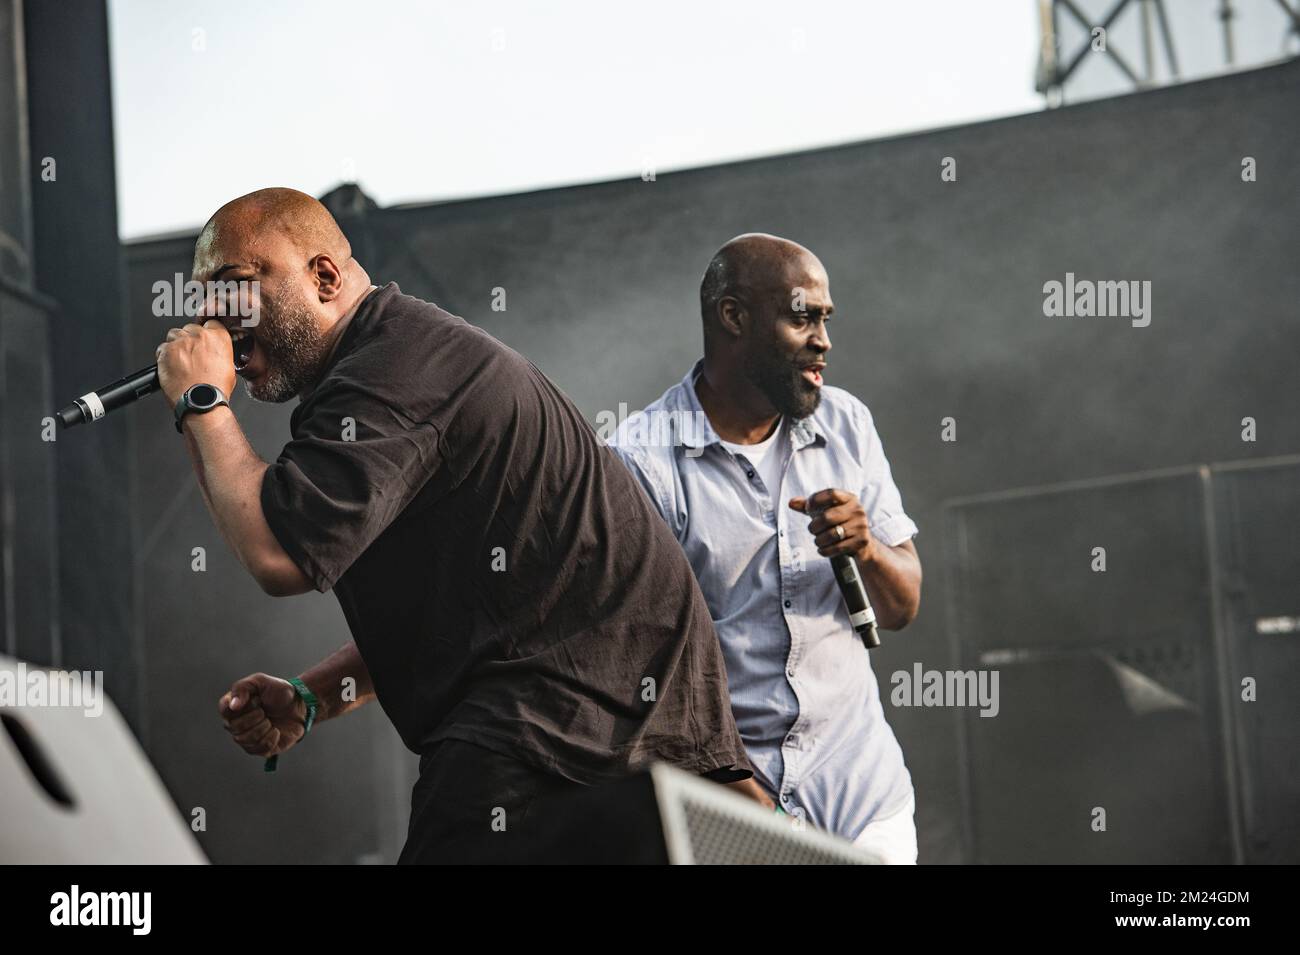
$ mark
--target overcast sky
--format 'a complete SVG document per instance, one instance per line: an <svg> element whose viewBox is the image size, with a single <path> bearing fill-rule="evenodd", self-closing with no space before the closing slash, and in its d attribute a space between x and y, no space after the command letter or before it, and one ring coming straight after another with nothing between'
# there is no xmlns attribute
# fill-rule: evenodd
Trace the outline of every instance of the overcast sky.
<svg viewBox="0 0 1300 955"><path fill-rule="evenodd" d="M1025 0L888 2L658 0L641 4L572 0L453 3L389 0L110 0L119 217L125 239L197 227L224 201L262 186L287 185L318 195L342 181L355 180L382 205L509 192L682 168L1033 111L1043 106L1032 86L1038 35L1036 5Z"/></svg>

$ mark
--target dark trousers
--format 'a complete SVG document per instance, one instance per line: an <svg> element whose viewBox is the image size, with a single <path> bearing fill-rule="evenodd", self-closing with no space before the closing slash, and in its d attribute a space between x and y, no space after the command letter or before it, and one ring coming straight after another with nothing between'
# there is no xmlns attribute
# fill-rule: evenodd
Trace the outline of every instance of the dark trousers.
<svg viewBox="0 0 1300 955"><path fill-rule="evenodd" d="M558 776L545 773L520 761L473 744L457 740L442 740L420 759L420 777L412 791L412 801L407 840L398 864L496 864L543 862L540 829L546 823L555 823L552 806L564 807L567 796L589 788Z"/></svg>
<svg viewBox="0 0 1300 955"><path fill-rule="evenodd" d="M459 740L443 740L420 759L421 776L413 788L408 837L398 864L661 864L667 861L654 792L648 774L640 773L596 786L587 786L541 771L511 757Z"/></svg>

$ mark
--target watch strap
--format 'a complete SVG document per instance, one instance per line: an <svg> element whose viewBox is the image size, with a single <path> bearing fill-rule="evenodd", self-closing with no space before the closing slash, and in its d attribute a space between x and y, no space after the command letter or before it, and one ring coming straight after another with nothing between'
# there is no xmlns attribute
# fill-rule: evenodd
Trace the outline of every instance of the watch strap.
<svg viewBox="0 0 1300 955"><path fill-rule="evenodd" d="M191 386L181 395L174 408L175 426L178 433L183 433L182 426L182 421L185 415L190 412L205 413L223 405L229 407L229 399L221 389L216 386L201 382ZM203 385L212 389L219 398L212 406L201 408L191 405L189 401L189 392L199 385Z"/></svg>

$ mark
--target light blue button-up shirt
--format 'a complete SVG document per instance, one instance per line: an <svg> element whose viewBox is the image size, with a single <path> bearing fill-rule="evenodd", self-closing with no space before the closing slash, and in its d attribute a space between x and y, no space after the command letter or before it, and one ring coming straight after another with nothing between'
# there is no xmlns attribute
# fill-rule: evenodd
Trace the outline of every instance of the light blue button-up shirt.
<svg viewBox="0 0 1300 955"><path fill-rule="evenodd" d="M703 364L698 361L689 374L649 407L624 421L609 442L642 484L683 547L710 608L723 648L734 715L760 783L793 815L803 814L810 823L853 840L869 822L904 809L913 788L898 742L885 719L868 650L852 628L828 559L819 556L806 516L787 508L788 499L836 486L858 494L877 540L894 547L918 533L905 511L868 407L844 390L824 385L819 409L808 418L788 423L788 440L771 452L785 455L780 486L768 488L748 459L724 447L699 403L693 384Z"/></svg>

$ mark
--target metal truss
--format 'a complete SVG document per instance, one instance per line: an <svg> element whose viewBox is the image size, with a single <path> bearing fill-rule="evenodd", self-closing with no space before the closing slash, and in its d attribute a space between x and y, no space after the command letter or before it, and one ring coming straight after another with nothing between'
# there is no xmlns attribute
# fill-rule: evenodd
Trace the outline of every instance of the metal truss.
<svg viewBox="0 0 1300 955"><path fill-rule="evenodd" d="M1157 34L1164 53L1169 75L1177 82L1182 79L1164 0L1117 0L1099 22L1094 22L1071 0L1038 0L1042 36L1035 88L1046 97L1049 108L1064 103L1064 85L1091 52L1093 30L1100 28L1107 31L1130 6L1138 6L1141 18L1142 73L1138 72L1107 37L1102 54L1139 90L1157 85L1155 75ZM1232 22L1237 15L1231 0L1220 0L1218 14L1223 33L1225 66L1232 68L1235 62ZM1068 59L1061 54L1060 23L1063 14L1075 20L1086 34L1078 48ZM1286 14L1289 21L1288 37L1293 34L1300 36L1300 0L1294 9L1286 0L1273 0Z"/></svg>

